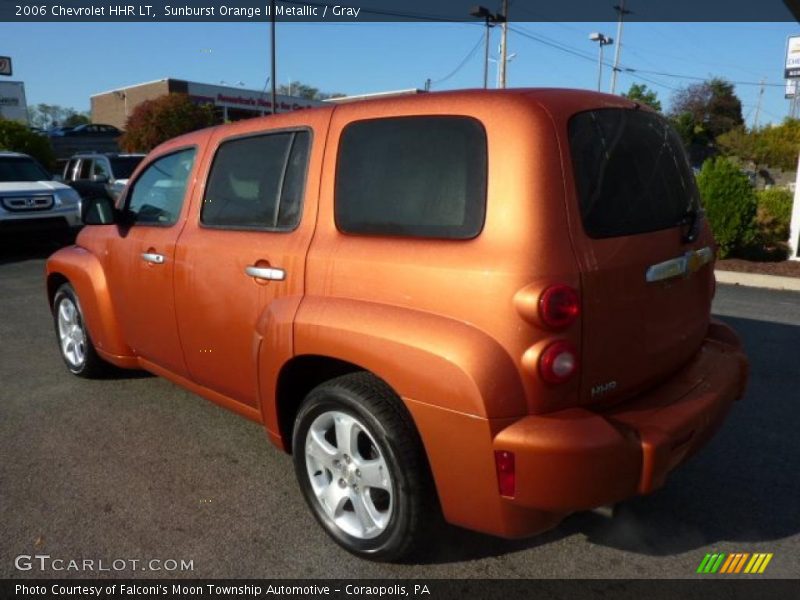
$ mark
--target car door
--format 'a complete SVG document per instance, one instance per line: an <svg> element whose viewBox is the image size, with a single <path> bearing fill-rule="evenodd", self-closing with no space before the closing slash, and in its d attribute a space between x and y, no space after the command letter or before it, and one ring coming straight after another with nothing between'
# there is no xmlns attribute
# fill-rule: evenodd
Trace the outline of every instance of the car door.
<svg viewBox="0 0 800 600"><path fill-rule="evenodd" d="M193 184L196 146L175 149L150 160L148 165L141 170L125 196L123 210L123 225L119 227L120 234L110 241L107 259L110 291L125 339L136 354L147 361L177 374L186 375L186 369L178 336L175 312L173 277L175 266L175 245L186 218L186 199Z"/></svg>
<svg viewBox="0 0 800 600"><path fill-rule="evenodd" d="M254 407L258 407L258 356L277 346L291 353L292 343L291 325L262 341L259 331L265 315L280 302L282 315L288 314L290 323L304 293L305 258L315 226L318 176L306 176L319 172L325 134L331 111L316 111L306 116L301 112L269 118L277 129L253 132L253 125L244 121L218 131L212 140L206 161L209 173L205 185L196 189L194 204L201 207L186 225L177 247L176 302L180 335L188 369L194 381L237 402Z"/></svg>

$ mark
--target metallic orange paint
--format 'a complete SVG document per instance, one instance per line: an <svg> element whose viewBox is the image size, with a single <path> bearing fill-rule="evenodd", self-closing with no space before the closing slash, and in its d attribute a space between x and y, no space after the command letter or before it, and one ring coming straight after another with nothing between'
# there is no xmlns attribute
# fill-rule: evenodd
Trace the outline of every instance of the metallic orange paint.
<svg viewBox="0 0 800 600"><path fill-rule="evenodd" d="M89 332L103 357L120 366L146 368L265 425L273 444L289 447L281 432L276 383L284 366L296 357L321 356L348 362L385 380L401 396L422 437L445 517L452 523L497 535L516 538L550 528L570 512L653 491L672 469L707 440L746 384L747 363L734 332L708 318L713 288L713 264L683 278L646 284L645 267L714 243L707 226L691 246L682 245L677 230L595 241L583 233L567 139L567 121L576 112L604 106L634 109L634 104L620 97L569 90L509 90L441 93L367 101L244 121L183 136L155 149L131 180L155 157L189 145L199 148L180 220L171 228L86 226L74 247L54 253L46 265L49 281L69 280L77 290ZM345 235L336 229L333 212L336 159L343 129L355 120L412 115L466 115L479 120L486 129L489 161L486 222L479 237L465 241ZM301 225L293 232L232 231L204 228L198 219L208 172L217 146L231 137L292 128L309 129L313 135ZM542 292L554 283L570 286L581 294L581 313L575 322L555 332L541 322L538 305ZM544 382L538 371L541 351L560 338L578 348L580 371L563 385ZM494 451L514 452L517 487L513 498L500 497ZM285 281L258 281L243 274L250 263L285 269ZM168 270L132 260L151 248L168 256Z"/></svg>

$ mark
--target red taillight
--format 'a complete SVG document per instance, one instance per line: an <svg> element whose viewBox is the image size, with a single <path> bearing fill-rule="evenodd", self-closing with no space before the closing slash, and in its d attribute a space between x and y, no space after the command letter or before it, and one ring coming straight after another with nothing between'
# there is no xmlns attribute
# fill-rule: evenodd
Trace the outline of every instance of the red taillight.
<svg viewBox="0 0 800 600"><path fill-rule="evenodd" d="M539 370L542 377L546 382L556 384L565 382L577 371L578 365L578 358L576 349L570 342L563 340L552 343L542 353L539 360Z"/></svg>
<svg viewBox="0 0 800 600"><path fill-rule="evenodd" d="M541 295L539 302L539 312L541 320L547 327L554 329L562 329L572 324L580 314L580 302L578 292L570 286L560 284L547 287Z"/></svg>
<svg viewBox="0 0 800 600"><path fill-rule="evenodd" d="M515 466L514 453L507 451L495 451L495 460L499 487L499 491L502 496L513 497L515 494Z"/></svg>

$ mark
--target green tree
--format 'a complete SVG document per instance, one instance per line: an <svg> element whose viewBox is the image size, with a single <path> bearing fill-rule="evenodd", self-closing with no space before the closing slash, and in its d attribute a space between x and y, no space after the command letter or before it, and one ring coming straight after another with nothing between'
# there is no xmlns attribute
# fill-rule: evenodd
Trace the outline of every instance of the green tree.
<svg viewBox="0 0 800 600"><path fill-rule="evenodd" d="M296 81L286 85L282 84L278 86L276 90L278 94L298 97L310 100L323 100L331 98L343 97L345 95L337 92L333 93L321 92L318 88Z"/></svg>
<svg viewBox="0 0 800 600"><path fill-rule="evenodd" d="M743 127L737 127L717 137L717 145L726 155L734 156L744 161L749 161L755 164L756 168L764 166L786 170L793 170L797 167L798 156L800 152L800 120L787 118L781 124L751 131Z"/></svg>
<svg viewBox="0 0 800 600"><path fill-rule="evenodd" d="M780 125L759 130L759 137L764 155L763 162L771 167L787 170L794 170L797 166L800 149L800 120L787 118Z"/></svg>
<svg viewBox="0 0 800 600"><path fill-rule="evenodd" d="M724 258L731 254L745 249L756 241L756 232L754 222L757 210L757 198L748 178L734 162L725 157L715 157L705 162L697 178L698 187L702 197L706 214L719 247L720 257Z"/></svg>
<svg viewBox="0 0 800 600"><path fill-rule="evenodd" d="M52 105L41 103L28 108L28 114L30 123L35 126L46 129L57 125L64 126L75 126L91 122L88 113L78 111L73 108L67 108L57 105Z"/></svg>
<svg viewBox="0 0 800 600"><path fill-rule="evenodd" d="M27 154L35 158L47 168L52 170L55 166L55 156L48 138L33 132L26 126L18 122L4 119L0 116L0 150L7 150Z"/></svg>
<svg viewBox="0 0 800 600"><path fill-rule="evenodd" d="M673 97L669 115L683 136L688 137L689 144L714 144L718 136L744 124L741 102L735 93L733 84L719 78L713 78L707 81L691 84L677 91Z"/></svg>
<svg viewBox="0 0 800 600"><path fill-rule="evenodd" d="M647 105L651 107L658 112L662 112L662 106L655 91L649 89L647 85L643 84L632 84L628 92L622 95L625 97L635 102Z"/></svg>
<svg viewBox="0 0 800 600"><path fill-rule="evenodd" d="M216 119L212 104L194 104L187 94L168 94L155 99L145 101L137 106L127 120L125 133L120 139L120 147L129 152L148 152L168 139L216 124Z"/></svg>
<svg viewBox="0 0 800 600"><path fill-rule="evenodd" d="M62 121L62 125L72 127L91 123L91 119L87 113L72 112Z"/></svg>

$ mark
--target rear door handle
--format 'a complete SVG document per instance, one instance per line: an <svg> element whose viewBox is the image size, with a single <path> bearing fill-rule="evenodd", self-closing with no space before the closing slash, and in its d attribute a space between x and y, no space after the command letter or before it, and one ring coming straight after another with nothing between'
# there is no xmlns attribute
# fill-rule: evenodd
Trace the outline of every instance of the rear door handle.
<svg viewBox="0 0 800 600"><path fill-rule="evenodd" d="M141 254L141 256L144 261L154 264L162 264L166 261L164 255L156 253L146 252Z"/></svg>
<svg viewBox="0 0 800 600"><path fill-rule="evenodd" d="M268 280L283 281L286 275L284 270L279 268L265 267L259 267L251 265L245 268L246 275L260 279Z"/></svg>

